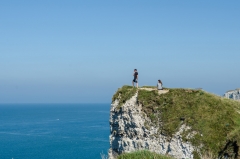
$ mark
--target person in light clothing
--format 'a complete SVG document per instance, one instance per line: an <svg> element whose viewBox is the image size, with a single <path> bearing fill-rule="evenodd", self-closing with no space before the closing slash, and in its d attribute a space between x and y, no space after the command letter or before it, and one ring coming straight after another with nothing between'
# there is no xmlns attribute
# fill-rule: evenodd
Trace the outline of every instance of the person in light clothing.
<svg viewBox="0 0 240 159"><path fill-rule="evenodd" d="M157 87L158 90L163 90L162 84L163 85L161 80L158 80Z"/></svg>

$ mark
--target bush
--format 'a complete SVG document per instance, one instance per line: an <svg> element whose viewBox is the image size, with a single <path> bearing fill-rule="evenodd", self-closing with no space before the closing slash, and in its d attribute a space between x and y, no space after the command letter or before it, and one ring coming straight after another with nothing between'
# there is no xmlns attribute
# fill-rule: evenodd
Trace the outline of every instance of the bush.
<svg viewBox="0 0 240 159"><path fill-rule="evenodd" d="M173 159L173 158L166 156L161 155L156 153L145 150L140 150L142 151L136 151L134 152L121 154L121 155L116 158L118 159Z"/></svg>

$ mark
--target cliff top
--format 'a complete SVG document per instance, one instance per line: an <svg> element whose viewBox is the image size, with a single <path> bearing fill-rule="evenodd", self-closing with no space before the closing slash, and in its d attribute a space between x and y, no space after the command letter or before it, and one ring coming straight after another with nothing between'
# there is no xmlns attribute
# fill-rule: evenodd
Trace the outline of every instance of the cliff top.
<svg viewBox="0 0 240 159"><path fill-rule="evenodd" d="M226 91L226 93L233 92L240 90L240 88L238 88L234 90L230 90Z"/></svg>
<svg viewBox="0 0 240 159"><path fill-rule="evenodd" d="M201 151L210 151L216 154L224 153L227 151L232 151L237 149L238 152L228 152L237 155L239 155L240 137L240 102L229 100L201 90L177 88L171 89L169 87L165 93L160 93L151 86L147 86L137 89L130 86L124 86L118 90L113 97L112 101L118 100L119 102L118 108L120 109L123 104L134 95L138 92L138 104L142 106L142 111L151 121L150 123L146 123L146 127L159 127L159 133L163 134L170 137L175 133L183 123L191 129L182 132L183 140L191 142L196 147L201 148ZM188 134L193 134L193 137L189 138Z"/></svg>

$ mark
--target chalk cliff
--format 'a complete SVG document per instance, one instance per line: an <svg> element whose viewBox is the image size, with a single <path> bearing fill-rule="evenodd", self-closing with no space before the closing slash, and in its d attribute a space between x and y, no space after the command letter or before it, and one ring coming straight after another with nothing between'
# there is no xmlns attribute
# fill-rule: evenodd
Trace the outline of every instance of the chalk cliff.
<svg viewBox="0 0 240 159"><path fill-rule="evenodd" d="M235 89L237 90L231 90L226 92L224 95L225 98L236 100L240 101L240 89Z"/></svg>
<svg viewBox="0 0 240 159"><path fill-rule="evenodd" d="M231 123L227 120L240 120L239 116L234 109L240 109L240 105L234 103L234 108L228 109L225 111L233 114L234 119L223 119L224 123L221 124L229 124L229 130L223 130L227 132L217 132L221 127L212 128L216 123L215 119L221 122L221 120L217 118L223 114L214 114L212 119L208 119L204 118L204 114L199 115L195 115L195 113L203 113L198 110L207 109L203 111L212 111L217 108L206 110L209 108L198 106L197 110L192 108L193 101L192 104L189 99L177 101L182 98L181 96L192 95L185 98L198 97L200 98L195 100L201 103L201 100L205 99L201 97L205 95L210 96L201 90L180 90L180 94L178 94L179 90L170 90L170 92L158 92L150 88L141 88L135 91L133 88L124 86L114 95L110 110L110 141L109 158L114 159L117 155L134 151L146 149L161 154L166 154L176 158L201 158L205 151L208 150L221 157L230 157L239 158L239 139L240 129L236 129L237 123ZM215 100L219 102L218 104L221 108L221 104L225 105L230 101L225 101L219 97ZM212 120L212 124L206 123ZM212 136L212 140L207 135ZM219 135L219 137L214 137L214 135ZM168 114L166 114L171 112L172 116ZM202 105L206 104L205 100ZM197 121L197 125L193 123ZM175 105L180 105L180 108ZM170 105L174 106L172 109ZM207 128L200 128L204 126ZM180 96L178 98L174 96ZM212 113L206 113L207 115ZM225 129L226 125L223 126ZM211 145L213 144L218 146Z"/></svg>
<svg viewBox="0 0 240 159"><path fill-rule="evenodd" d="M174 134L170 140L167 136L158 133L158 127L152 127L148 130L145 125L146 121L149 122L151 120L142 114L142 106L137 104L137 92L134 96L123 105L121 110L118 110L117 105L118 107L118 101L116 101L112 104L110 112L110 123L111 133L110 138L111 148L109 154L110 158L113 158L114 154L119 154L125 152L130 152L135 150L148 149L155 152L163 154L167 153L178 158L193 158L193 154L194 147L188 142L183 142L182 140L181 133L182 131L189 128L183 125L179 128L178 132Z"/></svg>

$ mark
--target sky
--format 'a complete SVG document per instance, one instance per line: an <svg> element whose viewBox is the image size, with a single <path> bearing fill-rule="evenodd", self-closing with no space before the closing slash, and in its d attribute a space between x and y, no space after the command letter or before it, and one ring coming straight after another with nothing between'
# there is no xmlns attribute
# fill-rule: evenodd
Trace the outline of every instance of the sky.
<svg viewBox="0 0 240 159"><path fill-rule="evenodd" d="M26 0L22 1L16 0L0 0L0 103L110 103L113 95L117 89L124 85L131 85L133 78L133 69L138 69L139 75L139 85L156 85L158 78L162 80L164 87L175 88L202 88L207 91L215 94L222 95L227 91L240 87L240 74L239 70L240 48L240 0L229 1L221 0L203 0L199 1L187 0L130 0L106 0L102 1L96 0L85 1L81 0L44 0L38 1Z"/></svg>

